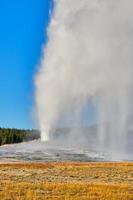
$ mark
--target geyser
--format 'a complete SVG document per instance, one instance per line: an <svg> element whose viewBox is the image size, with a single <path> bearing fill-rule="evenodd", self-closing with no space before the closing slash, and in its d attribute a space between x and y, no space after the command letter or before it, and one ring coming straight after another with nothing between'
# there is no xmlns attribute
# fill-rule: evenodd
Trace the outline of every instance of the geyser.
<svg viewBox="0 0 133 200"><path fill-rule="evenodd" d="M53 14L52 14L48 29L48 41L45 47L40 66L36 78L36 106L38 117L38 122L42 135L42 140L48 140L50 132L59 124L61 119L72 114L75 119L80 121L81 112L86 105L87 108L90 98L93 103L97 114L97 118L99 141L99 145L103 148L108 148L112 151L124 153L127 145L127 136L131 126L133 114L133 77L132 79L133 71L133 20L132 16L133 8L133 0L59 0L55 0Z"/></svg>

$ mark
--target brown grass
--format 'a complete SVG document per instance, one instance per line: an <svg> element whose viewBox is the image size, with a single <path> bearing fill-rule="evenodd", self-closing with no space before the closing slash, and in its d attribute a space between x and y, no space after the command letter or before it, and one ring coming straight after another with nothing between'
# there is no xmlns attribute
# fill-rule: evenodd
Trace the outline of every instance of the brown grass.
<svg viewBox="0 0 133 200"><path fill-rule="evenodd" d="M0 200L43 200L47 199L54 200L90 200L120 200L133 200L133 163L121 162L123 163L44 163L46 164L36 163L0 164Z"/></svg>

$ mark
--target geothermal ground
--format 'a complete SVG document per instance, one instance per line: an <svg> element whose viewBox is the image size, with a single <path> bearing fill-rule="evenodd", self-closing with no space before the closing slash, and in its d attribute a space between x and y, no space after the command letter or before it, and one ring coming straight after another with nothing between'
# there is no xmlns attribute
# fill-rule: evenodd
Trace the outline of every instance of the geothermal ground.
<svg viewBox="0 0 133 200"><path fill-rule="evenodd" d="M96 152L79 145L78 147L70 146L72 147L67 146L67 145L56 142L42 142L39 140L34 140L34 141L23 143L17 144L5 145L0 147L0 158L1 162L16 162L20 161L21 162L25 161L38 162L60 162L69 161L67 162L74 161L86 162L89 161L101 161L110 160L109 155L102 153Z"/></svg>
<svg viewBox="0 0 133 200"><path fill-rule="evenodd" d="M81 144L79 144L75 146L71 144L72 145L65 144L60 141L42 142L39 140L33 140L35 141L26 142L18 144L14 144L6 145L0 147L0 161L3 162L21 162L25 161L30 162L28 161L35 162L67 162L65 161L72 162L85 162L106 161L133 161L133 155L131 149L128 152L128 154L120 154L112 153L114 154L104 152L96 151L96 147L90 144L89 147Z"/></svg>

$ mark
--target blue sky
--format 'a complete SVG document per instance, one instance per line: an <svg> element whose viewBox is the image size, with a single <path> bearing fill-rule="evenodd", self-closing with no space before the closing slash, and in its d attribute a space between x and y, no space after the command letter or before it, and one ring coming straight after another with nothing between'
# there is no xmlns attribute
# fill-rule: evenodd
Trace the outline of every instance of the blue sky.
<svg viewBox="0 0 133 200"><path fill-rule="evenodd" d="M51 0L24 0L20 1L16 0L0 0L0 126L3 127L31 128L35 126L32 120L31 113L32 108L34 99L33 98L33 93L34 89L33 84L33 76L38 62L40 58L42 46L46 41L46 30L48 22L49 16L49 11L51 3Z"/></svg>

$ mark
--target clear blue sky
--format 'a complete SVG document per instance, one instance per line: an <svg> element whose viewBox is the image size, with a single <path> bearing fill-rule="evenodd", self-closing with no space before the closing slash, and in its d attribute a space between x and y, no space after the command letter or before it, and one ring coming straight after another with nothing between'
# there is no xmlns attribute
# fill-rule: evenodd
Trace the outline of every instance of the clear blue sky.
<svg viewBox="0 0 133 200"><path fill-rule="evenodd" d="M48 23L49 15L49 11L51 4L51 0L0 0L0 126L3 127L31 128L35 125L34 124L31 117L31 113L33 101L33 76L36 66L39 61L41 53L42 44L46 41L46 28Z"/></svg>

